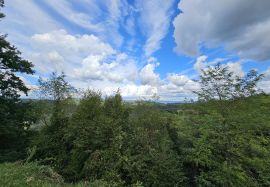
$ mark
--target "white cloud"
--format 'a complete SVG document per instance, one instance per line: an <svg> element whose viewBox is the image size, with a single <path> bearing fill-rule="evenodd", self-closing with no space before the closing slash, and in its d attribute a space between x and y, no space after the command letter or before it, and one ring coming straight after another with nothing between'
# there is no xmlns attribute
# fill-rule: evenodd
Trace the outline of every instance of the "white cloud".
<svg viewBox="0 0 270 187"><path fill-rule="evenodd" d="M52 31L47 33L41 34L36 34L32 36L32 40L38 48L40 46L39 50L44 50L49 51L52 49L56 49L64 53L79 53L84 56L90 53L93 54L111 54L115 53L114 49L108 44L100 40L99 38L92 34L90 35L73 35L69 34L64 30L55 30L57 31Z"/></svg>
<svg viewBox="0 0 270 187"><path fill-rule="evenodd" d="M81 27L97 32L101 32L103 28L98 24L93 23L94 21L92 17L88 14L82 12L78 12L73 9L73 5L69 2L64 0L56 0L58 1L52 0L46 0L45 3L47 3L53 9L63 17L69 21ZM98 13L100 11L96 9L95 8L96 12L94 13ZM94 6L92 3L91 6Z"/></svg>
<svg viewBox="0 0 270 187"><path fill-rule="evenodd" d="M194 68L198 73L202 73L202 69L205 69L207 65L206 66L206 61L208 57L206 56L199 56L196 60L196 61L193 67L194 67Z"/></svg>
<svg viewBox="0 0 270 187"><path fill-rule="evenodd" d="M264 77L261 81L260 81L258 85L260 89L261 89L265 92L269 94L270 94L270 67L268 67L268 68L264 73L263 71Z"/></svg>
<svg viewBox="0 0 270 187"><path fill-rule="evenodd" d="M229 62L225 65L227 66L229 71L234 73L234 75L236 75L240 77L243 77L245 74L242 68L242 66L240 62Z"/></svg>
<svg viewBox="0 0 270 187"><path fill-rule="evenodd" d="M5 6L3 9L3 11L6 16L1 22L0 26L1 28L1 33L8 33L8 39L12 44L16 44L16 48L17 47L22 51L24 55L29 52L29 37L36 33L48 32L52 30L57 30L63 26L61 23L57 22L49 15L45 12L37 5L35 1L31 0L24 1L18 0L9 0L5 2Z"/></svg>
<svg viewBox="0 0 270 187"><path fill-rule="evenodd" d="M160 76L154 72L156 67L159 66L159 63L151 63L153 64L148 64L143 67L140 72L140 79L142 84L145 85L149 85L153 86L160 85L161 83Z"/></svg>
<svg viewBox="0 0 270 187"><path fill-rule="evenodd" d="M214 65L218 63L224 62L227 60L225 59L217 58L211 61L207 61L208 57L204 55L202 55L197 58L193 66L193 67L200 75L202 72L202 70L204 70L208 68L210 66ZM245 74L242 68L242 63L240 62L236 62L228 61L230 62L223 63L222 66L225 67L225 65L228 69L228 71L233 72L235 76L236 75L241 77Z"/></svg>
<svg viewBox="0 0 270 187"><path fill-rule="evenodd" d="M158 92L157 88L149 85L138 85L131 84L124 86L121 90L124 97L136 97L134 98L143 97L150 97L157 93L159 93Z"/></svg>
<svg viewBox="0 0 270 187"><path fill-rule="evenodd" d="M181 0L178 6L182 12L175 18L174 23L175 30L174 33L174 37L177 44L176 50L177 52L191 56L196 56L200 54L199 48L202 43L206 44L209 47L215 47L224 46L227 50L235 52L242 58L260 60L258 61L268 60L270 56L269 50L270 46L270 37L266 37L270 30L270 13L269 9L270 5L270 0L261 0L258 4L258 0L236 0L238 1L232 0Z"/></svg>
<svg viewBox="0 0 270 187"><path fill-rule="evenodd" d="M138 78L138 71L137 62L131 57L124 53L117 52L108 44L102 41L97 37L93 35L72 35L63 30L59 30L42 34L37 34L32 37L32 46L37 52L32 57L32 61L36 64L40 74L44 74L46 76L53 71L58 70L55 66L59 67L61 64L61 71L65 72L69 81L75 86L79 88L87 88L101 90L103 94L112 94L119 88L123 88L123 96L137 96L140 94L147 95L152 93L152 91L156 89L148 85L142 86L134 84Z"/></svg>
<svg viewBox="0 0 270 187"><path fill-rule="evenodd" d="M159 65L156 58L152 57L147 59L147 64L140 69L137 66L138 63L131 57L124 53L120 53L115 50L108 44L104 42L94 35L72 35L63 30L59 30L42 34L37 34L32 37L32 47L39 52L32 56L33 62L37 64L37 68L46 76L50 72L60 69L66 73L70 82L75 86L81 88L88 88L102 91L103 94L108 95L112 94L120 88L122 95L129 98L136 98L140 97L149 98L155 94L160 95L163 99L172 97L175 99L183 100L183 98L191 96L193 90L198 88L197 84L185 75L175 74L169 74L165 80L161 80L160 75L154 71Z"/></svg>
<svg viewBox="0 0 270 187"><path fill-rule="evenodd" d="M161 88L161 91L163 95L182 96L189 97L193 95L193 91L196 91L199 87L198 83L190 79L188 76L180 74L168 74L167 79L168 83L163 85Z"/></svg>
<svg viewBox="0 0 270 187"><path fill-rule="evenodd" d="M183 86L188 83L189 79L186 75L174 74L169 74L167 77L168 80L172 83L177 86Z"/></svg>
<svg viewBox="0 0 270 187"><path fill-rule="evenodd" d="M147 85L143 86L136 85L135 83L138 78L138 71L137 62L131 57L124 53L121 53L115 50L108 44L104 42L94 35L72 35L63 30L60 30L42 34L37 34L32 37L32 47L39 52L32 56L32 60L37 66L38 70L46 76L53 71L57 70L60 71L58 67L61 65L61 71L65 72L69 81L75 86L81 88L87 88L101 90L103 94L112 94L119 88L123 88L123 94L126 95L130 93L133 97L137 91L137 93L146 95L150 93L153 87Z"/></svg>
<svg viewBox="0 0 270 187"><path fill-rule="evenodd" d="M55 0L46 0L45 2L53 9L65 19L71 23L76 25L93 33L99 37L105 40L109 43L114 45L119 48L123 42L123 37L120 33L120 24L124 15L127 3L123 3L125 1L117 0L102 1L96 0L91 1L79 0L75 2L62 0L53 1ZM75 8L75 3L84 6L84 10L80 10L80 11Z"/></svg>
<svg viewBox="0 0 270 187"><path fill-rule="evenodd" d="M116 51L108 44L102 41L97 37L93 35L73 35L69 34L64 30L58 30L42 34L36 34L32 36L32 43L33 53L30 57L33 61L36 66L37 70L38 70L44 73L58 70L59 71L64 71L67 73L71 72L80 65L81 62L90 55L95 56L108 56L116 54ZM56 64L61 65L60 67L56 68Z"/></svg>
<svg viewBox="0 0 270 187"><path fill-rule="evenodd" d="M270 80L262 80L264 81L260 81L258 85L258 87L266 93L270 94Z"/></svg>
<svg viewBox="0 0 270 187"><path fill-rule="evenodd" d="M55 64L62 64L62 71L66 72L72 79L89 80L102 80L107 79L114 82L131 81L136 80L137 72L136 62L125 54L116 52L110 45L101 41L100 39L93 35L71 35L63 30L59 30L42 34L37 34L32 37L33 45L38 49L39 53L35 57L33 62L37 64L37 68L45 73L49 71L59 70L55 68Z"/></svg>
<svg viewBox="0 0 270 187"><path fill-rule="evenodd" d="M270 67L262 74L264 74L264 78L267 80L270 80Z"/></svg>
<svg viewBox="0 0 270 187"><path fill-rule="evenodd" d="M137 98L140 96L145 97L150 97L155 94L159 95L164 99L178 99L193 96L193 91L199 88L198 84L191 79L191 76L184 75L183 73L170 73L163 80L156 70L159 64L157 59L152 56L153 53L160 49L161 43L168 31L172 14L172 7L174 0L163 1L161 0L135 0L135 5L133 6L126 1L118 0L101 1L97 0L90 1L86 0L70 1L60 0L56 2L51 0L47 0L43 2L59 14L56 18L48 14L51 12L44 9L40 6L38 1L31 0L23 2L19 0L10 0L6 2L6 12L7 18L4 19L1 29L5 32L9 33L13 43L21 48L24 56L34 62L38 75L46 76L53 71L64 71L67 75L68 80L75 86L81 88L89 88L99 90L104 94L113 94L119 87L123 96ZM186 45L183 49L193 51L197 46L197 41L201 42L202 35L198 31L206 32L203 23L196 24L192 22L186 22L188 28L190 25L196 29L195 33L184 32L185 38L190 34L190 40L186 40ZM244 41L257 40L262 35L267 36L262 31L267 30L268 24L259 24L255 27L257 37L255 37L255 31L243 35ZM224 59L216 59L212 61L207 61L207 56L199 56L193 67L199 72L200 69L223 60ZM234 71L239 75L243 74L242 68L240 62L226 62L230 69ZM141 41L143 45L144 54L135 57L122 51L122 47L134 54L137 48L141 48ZM229 46L244 46L246 43L241 40L232 40ZM131 37L124 40L120 32L121 28ZM268 46L268 40L265 38L265 45L260 42L255 47ZM145 60L138 61L137 59L145 59L145 55L147 64L141 68L138 68ZM66 26L56 20L60 17L65 20ZM89 34L73 34L77 31L84 32ZM145 38L136 37L139 34L143 34ZM77 3L81 8L75 7L73 3ZM195 17L202 12L200 12L194 12ZM198 6L202 4L200 0L198 0ZM177 18L174 23L178 26ZM74 30L70 25L76 26ZM179 44L179 38L175 41ZM267 85L268 81L262 84ZM31 81L26 84L31 85Z"/></svg>
<svg viewBox="0 0 270 187"><path fill-rule="evenodd" d="M147 39L144 48L146 57L152 56L151 55L160 48L161 44L161 40L165 37L168 31L172 14L172 10L171 9L174 2L174 0L146 0L148 1L141 0L137 0L137 7L140 11L141 15L140 16L140 23L142 27L141 29L144 34L146 35Z"/></svg>
<svg viewBox="0 0 270 187"><path fill-rule="evenodd" d="M127 55L120 54L118 55L117 55L116 59L108 63L105 62L107 57L109 56L103 55L89 55L87 58L83 59L83 60L80 67L74 69L74 73L72 77L75 79L88 80L106 80L114 82L134 81L137 77L137 68L136 64L132 59L128 59Z"/></svg>

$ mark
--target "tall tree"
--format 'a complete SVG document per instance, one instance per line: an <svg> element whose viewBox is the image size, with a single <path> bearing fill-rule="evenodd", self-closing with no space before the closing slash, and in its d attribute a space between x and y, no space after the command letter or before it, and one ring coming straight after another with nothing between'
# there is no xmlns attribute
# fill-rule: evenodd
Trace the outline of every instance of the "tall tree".
<svg viewBox="0 0 270 187"><path fill-rule="evenodd" d="M20 56L21 52L14 46L9 43L6 39L6 35L1 35L0 38L0 92L1 90L0 97L3 98L17 99L20 95L20 92L22 92L26 95L29 90L25 85L23 81L16 75L16 73L20 73L33 74L34 72L32 68L33 68L33 64L29 61L25 60ZM4 7L4 1L2 0L0 2L0 7ZM0 18L4 18L4 14L0 13Z"/></svg>
<svg viewBox="0 0 270 187"><path fill-rule="evenodd" d="M62 72L59 76L56 72L53 72L48 80L39 79L39 86L41 94L44 98L49 99L55 101L60 101L69 98L72 94L76 92L76 89L68 83L65 79L66 79L66 75Z"/></svg>
<svg viewBox="0 0 270 187"><path fill-rule="evenodd" d="M6 35L0 35L0 148L1 152L0 157L0 161L11 160L19 158L20 153L21 153L24 146L25 132L27 117L25 113L27 110L25 104L21 103L19 98L22 93L26 94L29 90L21 79L16 73L34 74L33 65L30 61L24 60L21 56L21 52L14 46L9 43L6 39ZM4 1L0 0L0 8L4 8ZM4 13L0 13L0 19L4 17Z"/></svg>
<svg viewBox="0 0 270 187"><path fill-rule="evenodd" d="M226 123L226 119L233 106L231 102L225 102L228 100L234 100L251 96L261 93L261 90L257 88L258 82L263 78L263 74L258 74L258 71L252 70L245 75L246 76L241 77L230 71L227 66L222 65L218 63L214 66L210 66L206 69L202 71L199 82L200 86L200 90L195 92L198 96L199 100L204 101L211 101L217 106L220 113L223 119L223 123Z"/></svg>
<svg viewBox="0 0 270 187"><path fill-rule="evenodd" d="M39 90L41 91L42 99L48 99L44 101L52 104L52 109L50 114L45 114L46 116L50 115L48 122L43 127L36 138L33 145L37 147L36 152L33 158L38 158L42 160L46 164L52 164L55 168L59 170L64 166L65 158L69 154L65 151L68 149L69 145L66 144L63 138L66 129L74 109L76 108L72 98L71 97L74 92L76 92L75 88L71 86L65 78L66 77L64 73L62 73L59 75L56 73L52 73L48 80L39 79Z"/></svg>
<svg viewBox="0 0 270 187"><path fill-rule="evenodd" d="M263 78L263 74L258 74L257 70L252 70L243 77L234 74L233 72L229 71L228 67L220 64L216 64L218 65L208 67L206 70L202 70L202 74L200 77L199 83L201 87L200 90L195 92L198 96L200 101L201 100L207 101L212 100L223 100L236 99L236 98L252 96L261 92L257 87L257 83Z"/></svg>

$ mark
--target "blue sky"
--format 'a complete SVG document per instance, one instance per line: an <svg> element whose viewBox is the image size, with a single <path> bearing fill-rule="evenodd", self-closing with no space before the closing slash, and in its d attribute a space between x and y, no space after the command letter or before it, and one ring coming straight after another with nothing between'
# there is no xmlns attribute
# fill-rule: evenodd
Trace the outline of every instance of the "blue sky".
<svg viewBox="0 0 270 187"><path fill-rule="evenodd" d="M199 0L102 0L8 0L3 11L6 15L5 19L0 22L1 33L8 33L8 40L18 47L24 57L33 62L36 72L33 76L20 75L28 86L35 89L38 77L46 78L54 71L65 72L70 83L79 88L100 90L105 95L113 94L119 87L124 98L148 98L155 94L160 96L161 100L169 100L180 101L187 97L193 97L192 92L200 87L192 80L198 78L201 69L219 62L228 66L231 71L240 76L252 69L256 69L261 73L265 73L265 77L259 86L267 92L270 92L270 0L263 0L259 3L255 0Z"/></svg>

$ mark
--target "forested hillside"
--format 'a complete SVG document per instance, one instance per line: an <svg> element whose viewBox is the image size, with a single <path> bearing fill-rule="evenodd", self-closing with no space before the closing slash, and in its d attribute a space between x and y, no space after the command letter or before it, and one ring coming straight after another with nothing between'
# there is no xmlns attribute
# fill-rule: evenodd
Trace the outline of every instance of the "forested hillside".
<svg viewBox="0 0 270 187"><path fill-rule="evenodd" d="M97 93L88 92L78 105L71 102L69 106L74 105L76 111L58 114L58 119L51 120L48 125L44 125L41 129L29 129L31 140L28 145L28 154L20 159L20 163L11 165L2 164L0 181L4 184L16 184L18 179L23 184L30 184L38 186L36 179L45 180L42 173L31 173L32 167L43 168L48 165L61 175L66 183L59 180L49 179L50 183L56 186L74 182L87 185L91 183L106 186L233 186L269 186L270 150L269 144L270 126L270 96L260 95L233 101L227 101L230 108L225 125L215 101L180 105L175 112L160 111L157 105L141 102L133 106L127 105L121 101L120 95L110 97L103 101ZM21 167L31 171L25 173L21 173ZM31 105L41 105L35 101ZM10 173L19 173L14 176Z"/></svg>

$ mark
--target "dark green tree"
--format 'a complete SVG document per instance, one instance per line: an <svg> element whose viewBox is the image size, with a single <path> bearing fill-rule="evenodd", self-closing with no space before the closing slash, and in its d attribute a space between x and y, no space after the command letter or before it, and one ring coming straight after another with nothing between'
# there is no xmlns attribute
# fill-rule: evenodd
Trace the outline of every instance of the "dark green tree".
<svg viewBox="0 0 270 187"><path fill-rule="evenodd" d="M33 64L29 61L25 60L21 57L21 52L14 46L9 43L6 38L6 35L0 35L0 90L0 98L3 99L15 99L19 98L21 92L25 94L29 91L29 87L28 89L23 82L16 74L16 73L20 73L33 74L34 72L32 68L33 68ZM0 0L0 8L3 8L4 4L4 0ZM4 13L0 13L0 19L4 17Z"/></svg>
<svg viewBox="0 0 270 187"><path fill-rule="evenodd" d="M66 150L68 146L65 144L64 137L65 130L69 122L71 116L76 107L74 101L70 95L74 94L77 90L69 84L65 79L65 75L63 72L59 75L52 73L48 80L39 79L40 86L41 98L52 104L52 112L48 113L49 119L45 124L34 141L32 146L36 147L36 152L32 159L37 159L41 160L45 164L49 164L55 167L59 171L62 167L65 161L65 156L68 156Z"/></svg>
<svg viewBox="0 0 270 187"><path fill-rule="evenodd" d="M22 93L26 94L30 90L27 87L17 74L19 73L26 74L34 74L33 65L30 61L24 60L21 56L21 52L15 47L8 42L5 35L1 35L0 38L0 153L0 161L7 160L14 160L20 158L25 147L25 138L27 133L26 130L29 124L27 117L25 112L28 110L26 104L22 103L19 98ZM4 1L2 0L0 2L0 8L4 7ZM4 17L4 13L0 13L0 19Z"/></svg>
<svg viewBox="0 0 270 187"><path fill-rule="evenodd" d="M0 6L1 8L4 7L4 0L0 0ZM4 17L6 16L4 14L0 12L0 19Z"/></svg>
<svg viewBox="0 0 270 187"><path fill-rule="evenodd" d="M270 153L268 144L269 140L269 122L269 106L263 102L269 103L269 97L263 95L257 87L257 83L261 80L263 76L252 70L243 77L239 77L229 71L227 67L219 64L217 65L204 70L199 81L201 87L200 91L196 92L201 102L187 105L185 117L178 131L179 137L182 142L180 154L183 161L184 170L190 186L267 186L269 183L268 165L269 159L266 155Z"/></svg>

